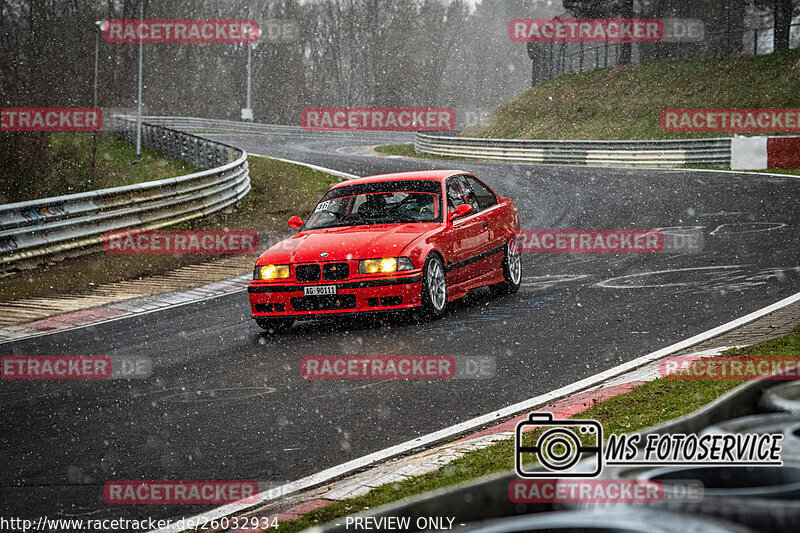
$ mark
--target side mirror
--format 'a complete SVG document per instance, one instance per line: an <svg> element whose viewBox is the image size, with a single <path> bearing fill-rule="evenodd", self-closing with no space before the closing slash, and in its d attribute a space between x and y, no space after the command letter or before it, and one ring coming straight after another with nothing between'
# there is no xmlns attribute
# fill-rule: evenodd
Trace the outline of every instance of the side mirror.
<svg viewBox="0 0 800 533"><path fill-rule="evenodd" d="M303 226L304 222L304 221L297 216L292 216L288 221L288 226L293 229L298 230Z"/></svg>
<svg viewBox="0 0 800 533"><path fill-rule="evenodd" d="M468 215L472 213L473 209L471 205L466 204L462 204L455 209L449 213L449 218L450 220Z"/></svg>

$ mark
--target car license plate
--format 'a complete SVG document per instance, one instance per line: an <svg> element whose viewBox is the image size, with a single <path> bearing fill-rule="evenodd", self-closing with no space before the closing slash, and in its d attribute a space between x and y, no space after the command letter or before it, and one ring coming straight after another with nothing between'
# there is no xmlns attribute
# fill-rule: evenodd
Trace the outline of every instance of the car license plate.
<svg viewBox="0 0 800 533"><path fill-rule="evenodd" d="M304 287L304 296L312 296L333 295L337 294L337 285L323 285L321 286L308 286Z"/></svg>

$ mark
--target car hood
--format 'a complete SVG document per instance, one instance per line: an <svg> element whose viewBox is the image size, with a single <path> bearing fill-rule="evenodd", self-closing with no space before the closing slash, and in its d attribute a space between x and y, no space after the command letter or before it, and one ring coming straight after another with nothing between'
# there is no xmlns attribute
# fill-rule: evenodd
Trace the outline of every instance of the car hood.
<svg viewBox="0 0 800 533"><path fill-rule="evenodd" d="M259 257L258 264L287 264L291 263L365 259L372 258L398 256L407 245L422 235L439 227L439 223L409 223L405 224L355 226L303 231L272 246ZM324 252L329 255L321 257Z"/></svg>

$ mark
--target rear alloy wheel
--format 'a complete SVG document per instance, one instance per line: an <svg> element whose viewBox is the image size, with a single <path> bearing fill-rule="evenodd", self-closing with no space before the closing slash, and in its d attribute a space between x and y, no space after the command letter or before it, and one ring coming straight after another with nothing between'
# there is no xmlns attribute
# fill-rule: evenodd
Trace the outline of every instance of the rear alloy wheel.
<svg viewBox="0 0 800 533"><path fill-rule="evenodd" d="M283 333L289 330L295 321L293 318L274 318L256 317L255 320L258 325L268 334L278 334Z"/></svg>
<svg viewBox="0 0 800 533"><path fill-rule="evenodd" d="M444 313L447 306L447 289L444 266L440 257L436 254L430 254L426 260L423 269L423 278L421 296L423 315L429 318L440 318Z"/></svg>
<svg viewBox="0 0 800 533"><path fill-rule="evenodd" d="M519 290L521 283L521 257L516 238L512 236L506 244L504 251L503 264L503 273L504 281L492 286L493 290L499 294L512 294Z"/></svg>

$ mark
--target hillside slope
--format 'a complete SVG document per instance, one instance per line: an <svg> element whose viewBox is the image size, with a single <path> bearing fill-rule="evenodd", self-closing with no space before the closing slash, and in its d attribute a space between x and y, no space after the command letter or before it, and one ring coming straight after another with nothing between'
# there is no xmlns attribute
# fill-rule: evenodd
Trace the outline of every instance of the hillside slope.
<svg viewBox="0 0 800 533"><path fill-rule="evenodd" d="M722 136L718 134L680 134L663 132L659 125L659 115L663 108L729 108L777 108L800 107L800 48L790 51L758 56L738 55L712 59L604 68L577 74L564 75L534 87L464 131L462 136L531 139L648 139Z"/></svg>

